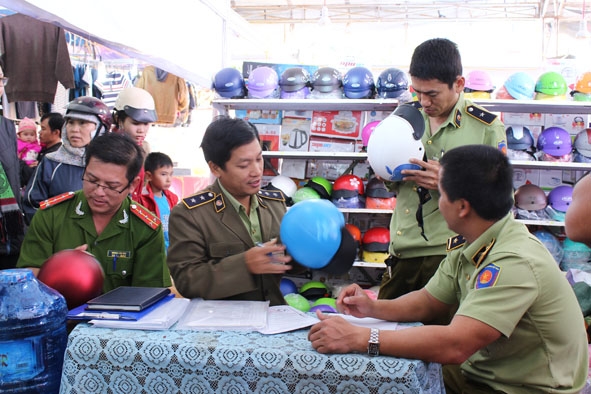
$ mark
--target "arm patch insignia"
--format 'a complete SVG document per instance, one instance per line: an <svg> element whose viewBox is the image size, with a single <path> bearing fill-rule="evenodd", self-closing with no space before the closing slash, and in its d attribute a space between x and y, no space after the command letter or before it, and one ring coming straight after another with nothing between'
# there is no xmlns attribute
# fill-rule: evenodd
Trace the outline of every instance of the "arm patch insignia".
<svg viewBox="0 0 591 394"><path fill-rule="evenodd" d="M494 287L497 282L501 269L502 268L492 263L482 269L478 275L476 280L475 287L477 289L485 288L490 287Z"/></svg>
<svg viewBox="0 0 591 394"><path fill-rule="evenodd" d="M71 191L50 198L41 202L39 206L39 209L43 210L56 205L62 202L69 200L74 197L75 193Z"/></svg>

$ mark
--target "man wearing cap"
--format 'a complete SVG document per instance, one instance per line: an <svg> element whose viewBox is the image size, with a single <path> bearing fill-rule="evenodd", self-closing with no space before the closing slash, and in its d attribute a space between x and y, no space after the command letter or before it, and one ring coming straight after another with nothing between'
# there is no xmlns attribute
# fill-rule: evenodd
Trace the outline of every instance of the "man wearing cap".
<svg viewBox="0 0 591 394"><path fill-rule="evenodd" d="M82 175L84 171L84 158L86 147L93 138L109 130L111 125L109 109L104 103L95 98L85 96L77 99L68 104L66 112L64 130L62 138L63 143L58 150L46 155L29 181L25 190L24 208L26 221L30 223L32 217L38 209L41 202L49 198L67 192L78 190L82 188Z"/></svg>

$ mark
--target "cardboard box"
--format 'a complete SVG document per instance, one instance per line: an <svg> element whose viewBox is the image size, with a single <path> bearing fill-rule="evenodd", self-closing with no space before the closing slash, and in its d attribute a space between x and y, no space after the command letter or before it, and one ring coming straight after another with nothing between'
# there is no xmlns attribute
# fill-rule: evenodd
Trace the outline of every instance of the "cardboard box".
<svg viewBox="0 0 591 394"><path fill-rule="evenodd" d="M260 140L263 147L263 151L279 151L279 144L281 125L275 125L257 124L256 126L259 133ZM279 168L279 159L275 158L273 159L267 159L266 158L263 175L275 175Z"/></svg>
<svg viewBox="0 0 591 394"><path fill-rule="evenodd" d="M361 122L361 111L313 111L311 129L311 134L328 137L332 137L354 139L360 138Z"/></svg>
<svg viewBox="0 0 591 394"><path fill-rule="evenodd" d="M540 169L524 168L520 168L514 167L513 172L513 184L515 189L525 184L529 183L537 185L539 184L540 176Z"/></svg>
<svg viewBox="0 0 591 394"><path fill-rule="evenodd" d="M311 120L303 118L288 118L284 117L282 122L280 140L279 151L300 151L304 152L308 151L310 135Z"/></svg>
<svg viewBox="0 0 591 394"><path fill-rule="evenodd" d="M545 123L545 114L539 113L521 113L505 112L501 114L501 119L505 125L514 124L512 125L533 126L543 126Z"/></svg>
<svg viewBox="0 0 591 394"><path fill-rule="evenodd" d="M545 125L546 128L554 126L560 127L568 131L571 136L576 136L580 131L584 130L589 123L589 115L585 114L546 114L546 118Z"/></svg>
<svg viewBox="0 0 591 394"><path fill-rule="evenodd" d="M278 110L235 110L236 117L246 120L254 124L281 124L282 116L282 111Z"/></svg>
<svg viewBox="0 0 591 394"><path fill-rule="evenodd" d="M316 176L322 177L332 181L339 177L348 169L351 164L351 160L309 160L306 173L306 177L309 178ZM310 142L309 152L355 152L355 141L349 140L325 138L312 136Z"/></svg>

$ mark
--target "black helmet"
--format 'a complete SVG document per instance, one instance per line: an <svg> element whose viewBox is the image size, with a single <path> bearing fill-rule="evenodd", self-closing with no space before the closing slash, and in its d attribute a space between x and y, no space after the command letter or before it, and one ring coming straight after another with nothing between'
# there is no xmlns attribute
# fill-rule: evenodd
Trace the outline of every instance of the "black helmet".
<svg viewBox="0 0 591 394"><path fill-rule="evenodd" d="M315 71L312 77L312 83L313 89L323 93L329 93L341 89L343 85L341 73L337 69L330 67L322 67Z"/></svg>
<svg viewBox="0 0 591 394"><path fill-rule="evenodd" d="M289 92L294 92L304 88L305 87L311 87L311 80L309 72L305 69L300 67L287 68L282 74L279 81L279 85L282 91Z"/></svg>
<svg viewBox="0 0 591 394"><path fill-rule="evenodd" d="M408 78L405 72L396 68L388 68L380 73L377 79L376 87L377 91L377 96L380 98L397 98L410 88Z"/></svg>

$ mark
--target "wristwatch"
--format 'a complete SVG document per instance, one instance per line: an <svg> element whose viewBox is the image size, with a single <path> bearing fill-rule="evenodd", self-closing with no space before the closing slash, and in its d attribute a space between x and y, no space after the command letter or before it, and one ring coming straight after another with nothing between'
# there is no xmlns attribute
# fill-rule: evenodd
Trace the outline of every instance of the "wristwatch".
<svg viewBox="0 0 591 394"><path fill-rule="evenodd" d="M368 355L373 356L378 356L379 354L379 329L375 328L371 328L370 333L370 337L368 343Z"/></svg>

